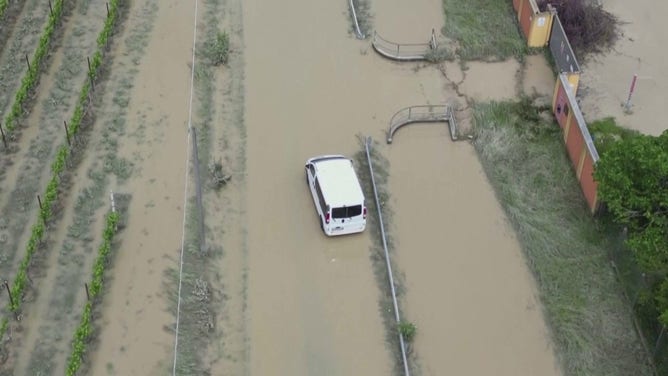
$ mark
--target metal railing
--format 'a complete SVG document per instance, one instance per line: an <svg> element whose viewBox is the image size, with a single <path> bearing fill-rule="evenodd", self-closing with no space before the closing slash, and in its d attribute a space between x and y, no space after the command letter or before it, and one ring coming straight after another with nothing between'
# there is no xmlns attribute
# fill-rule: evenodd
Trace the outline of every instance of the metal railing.
<svg viewBox="0 0 668 376"><path fill-rule="evenodd" d="M457 141L456 129L456 125L453 111L449 105L422 105L407 107L400 110L391 118L387 135L387 143L391 145L394 134L397 130L405 125L413 123L440 122L449 122L450 134L453 141Z"/></svg>
<svg viewBox="0 0 668 376"><path fill-rule="evenodd" d="M355 28L356 37L359 39L364 39L366 38L365 34L361 31L357 17L357 13L354 6L353 0L349 0L349 4Z"/></svg>
<svg viewBox="0 0 668 376"><path fill-rule="evenodd" d="M432 33L427 43L397 43L389 41L383 38L375 31L374 32L372 43L373 48L380 54L390 59L403 61L418 60L425 60L428 53L437 48L437 44L435 36L435 32L432 28Z"/></svg>
<svg viewBox="0 0 668 376"><path fill-rule="evenodd" d="M387 243L385 230L382 217L381 203L379 199L375 181L372 162L370 154L371 137L367 137L365 141L365 150L372 184L377 211L386 264L393 303L394 313L397 325L401 323L398 304L397 300L396 291L389 253ZM404 372L404 376L410 376L409 367L407 357L406 345L404 337L401 331L398 331Z"/></svg>

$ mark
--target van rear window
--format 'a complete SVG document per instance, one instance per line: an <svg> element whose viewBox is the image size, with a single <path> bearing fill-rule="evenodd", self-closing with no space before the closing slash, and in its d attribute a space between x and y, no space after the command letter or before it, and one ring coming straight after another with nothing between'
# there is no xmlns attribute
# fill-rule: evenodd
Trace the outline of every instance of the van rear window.
<svg viewBox="0 0 668 376"><path fill-rule="evenodd" d="M358 216L362 214L362 205L356 205L354 206L346 207L332 208L332 218L348 218Z"/></svg>

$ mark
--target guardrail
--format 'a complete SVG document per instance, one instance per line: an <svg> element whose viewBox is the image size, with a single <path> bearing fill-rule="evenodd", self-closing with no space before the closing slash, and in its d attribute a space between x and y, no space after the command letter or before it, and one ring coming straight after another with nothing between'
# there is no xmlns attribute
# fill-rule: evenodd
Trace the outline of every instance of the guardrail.
<svg viewBox="0 0 668 376"><path fill-rule="evenodd" d="M388 274L396 323L399 325L401 321L397 299L395 285L391 265L390 257L387 244L386 235L382 215L381 204L379 199L374 176L371 156L370 155L370 150L371 138L367 137L365 141L365 150L372 184L377 211L383 246ZM398 331L404 372L404 376L410 376L409 368L408 364L406 346L404 337L400 330Z"/></svg>
<svg viewBox="0 0 668 376"><path fill-rule="evenodd" d="M406 125L414 123L443 122L448 122L450 134L453 141L457 140L456 124L452 108L448 105L421 105L415 106L407 107L398 111L391 119L387 135L387 143L391 145L394 133L400 128Z"/></svg>
<svg viewBox="0 0 668 376"><path fill-rule="evenodd" d="M351 11L354 24L355 28L356 36L359 39L364 39L366 38L365 34L361 31L357 17L357 14L354 5L353 0L349 0L349 4Z"/></svg>
<svg viewBox="0 0 668 376"><path fill-rule="evenodd" d="M389 41L383 38L375 31L372 42L372 46L377 52L383 56L393 60L405 61L418 60L425 60L428 53L437 48L437 44L435 36L435 31L432 29L431 35L427 43L413 43L409 44L405 43L397 43Z"/></svg>

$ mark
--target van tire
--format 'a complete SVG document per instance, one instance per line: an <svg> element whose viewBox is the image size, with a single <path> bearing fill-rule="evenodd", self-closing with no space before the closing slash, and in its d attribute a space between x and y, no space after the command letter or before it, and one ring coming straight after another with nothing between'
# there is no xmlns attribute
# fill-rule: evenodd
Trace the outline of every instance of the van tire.
<svg viewBox="0 0 668 376"><path fill-rule="evenodd" d="M308 171L305 171L306 184L308 188L309 186L309 182Z"/></svg>

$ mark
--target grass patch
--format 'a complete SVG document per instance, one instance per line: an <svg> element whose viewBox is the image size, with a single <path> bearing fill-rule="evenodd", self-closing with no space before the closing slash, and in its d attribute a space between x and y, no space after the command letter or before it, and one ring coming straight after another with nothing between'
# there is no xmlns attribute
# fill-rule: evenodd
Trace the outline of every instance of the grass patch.
<svg viewBox="0 0 668 376"><path fill-rule="evenodd" d="M545 314L564 374L569 375L652 375L646 354L632 323L632 312L608 259L608 248L617 239L611 239L605 226L591 218L565 150L559 128L553 121L542 120L522 102L493 102L474 105L474 145L486 173L520 241L527 261L537 281Z"/></svg>
<svg viewBox="0 0 668 376"><path fill-rule="evenodd" d="M618 125L613 117L608 117L606 118L600 119L587 124L589 130L599 155L603 155L615 141L627 139L639 135L639 131L632 130Z"/></svg>
<svg viewBox="0 0 668 376"><path fill-rule="evenodd" d="M446 21L442 31L445 36L458 42L456 53L463 60L475 60L496 61L514 57L521 61L527 53L528 49L525 41L521 35L517 25L516 16L511 1L467 0L468 1L443 0Z"/></svg>
<svg viewBox="0 0 668 376"><path fill-rule="evenodd" d="M446 61L454 61L456 57L454 50L447 46L437 46L437 49L431 49L425 54L425 58L428 62L433 63L438 63Z"/></svg>
<svg viewBox="0 0 668 376"><path fill-rule="evenodd" d="M44 24L49 14L48 7L35 11L28 4L25 11L33 11L33 16L22 19L14 29L13 39L6 44L2 50L7 58L0 68L0 108L4 109L8 106L10 101L15 98L15 94L24 71L27 71L25 60L26 51L30 51L35 48L39 40L40 32L40 26Z"/></svg>
<svg viewBox="0 0 668 376"><path fill-rule="evenodd" d="M204 54L212 65L217 66L227 64L229 57L230 43L229 36L225 31L221 31L213 35L208 35L204 45Z"/></svg>
<svg viewBox="0 0 668 376"><path fill-rule="evenodd" d="M176 318L178 300L179 278L181 282L181 294L178 337L178 347L176 351L175 367L177 375L203 375L210 374L210 366L205 361L208 347L215 334L215 313L213 305L213 293L206 275L211 274L211 253L201 252L198 226L199 220L199 213L194 197L188 201L188 210L186 220L186 232L185 247L183 251L182 270L179 276L179 269L169 269L167 277L167 290L174 292L169 294L172 299L170 304Z"/></svg>
<svg viewBox="0 0 668 376"><path fill-rule="evenodd" d="M211 345L217 342L222 334L216 330L216 305L214 301L212 259L220 256L221 249L207 244L204 232L204 208L198 205L201 200L199 189L197 195L189 200L187 209L185 249L183 251L182 270L169 270L168 289L174 292L178 291L179 280L181 284L180 307L177 293L169 294L175 298L171 303L176 317L177 306L179 307L178 336L178 347L174 356L176 374L182 375L203 374L211 374L210 365L206 361ZM196 54L195 79L195 88L197 105L195 125L197 137L197 161L194 165L197 169L191 176L197 186L203 184L202 178L209 173L208 166L213 163L211 153L212 143L214 135L213 120L217 110L214 105L217 66L228 64L230 51L230 39L228 33L217 29L221 0L212 0L207 3L204 17L205 21L204 40L195 47L202 53ZM206 185L212 189L214 185Z"/></svg>
<svg viewBox="0 0 668 376"><path fill-rule="evenodd" d="M3 51L8 39L12 33L11 32L15 26L18 18L26 2L27 1L18 1L0 0L0 51Z"/></svg>

